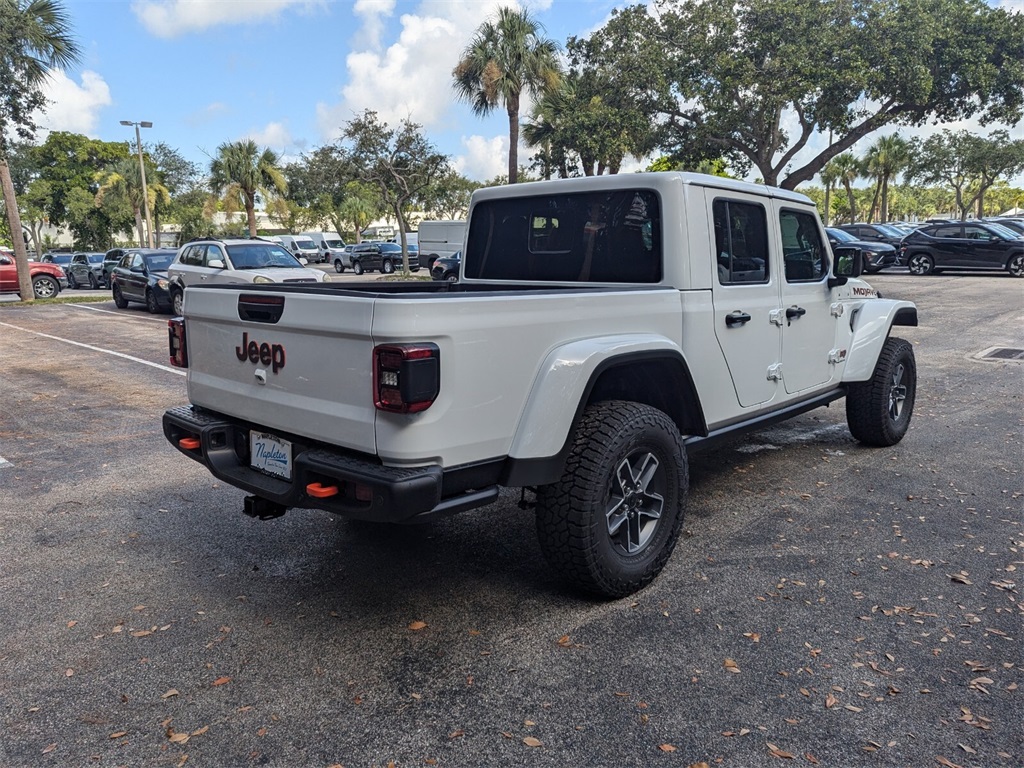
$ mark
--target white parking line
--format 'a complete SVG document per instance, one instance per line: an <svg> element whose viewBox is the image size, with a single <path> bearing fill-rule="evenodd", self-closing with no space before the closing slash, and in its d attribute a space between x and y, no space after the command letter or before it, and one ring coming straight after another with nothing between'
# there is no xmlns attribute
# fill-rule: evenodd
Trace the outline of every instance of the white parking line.
<svg viewBox="0 0 1024 768"><path fill-rule="evenodd" d="M5 468L13 467L13 464L5 459L0 455L0 470L7 469Z"/></svg>
<svg viewBox="0 0 1024 768"><path fill-rule="evenodd" d="M9 323L0 322L0 327L10 328L41 337L65 343L121 358L182 376L187 375L186 371L141 359L122 353L71 340L20 327Z"/></svg>
<svg viewBox="0 0 1024 768"><path fill-rule="evenodd" d="M62 306L65 306L78 309L82 309L96 312L110 314L120 317L143 322L158 323L163 324L167 322L166 317L162 319L148 314L130 314L123 311L115 311L99 308L85 304L66 304Z"/></svg>

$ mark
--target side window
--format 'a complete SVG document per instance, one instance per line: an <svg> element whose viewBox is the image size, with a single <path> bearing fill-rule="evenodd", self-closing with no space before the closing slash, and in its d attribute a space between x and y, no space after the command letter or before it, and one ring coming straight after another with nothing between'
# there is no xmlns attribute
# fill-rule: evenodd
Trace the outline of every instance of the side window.
<svg viewBox="0 0 1024 768"><path fill-rule="evenodd" d="M960 225L951 225L937 228L933 231L932 235L937 238L961 238L961 230Z"/></svg>
<svg viewBox="0 0 1024 768"><path fill-rule="evenodd" d="M134 269L138 269L143 267L143 259L141 255L136 253L131 255L130 264L130 268Z"/></svg>
<svg viewBox="0 0 1024 768"><path fill-rule="evenodd" d="M719 283L725 285L768 282L769 266L767 240L767 217L763 205L725 200L716 200L713 204L713 219L717 268Z"/></svg>
<svg viewBox="0 0 1024 768"><path fill-rule="evenodd" d="M193 266L201 266L203 262L202 256L206 246L201 246L191 245L183 252L181 262L186 265Z"/></svg>
<svg viewBox="0 0 1024 768"><path fill-rule="evenodd" d="M964 237L968 239L979 240L988 240L991 234L988 230L976 225L964 225Z"/></svg>
<svg viewBox="0 0 1024 768"><path fill-rule="evenodd" d="M129 268L131 261L131 254L126 254L122 256L119 262L119 266L123 268Z"/></svg>
<svg viewBox="0 0 1024 768"><path fill-rule="evenodd" d="M780 212L780 221L786 282L805 282L818 281L828 273L829 264L826 247L822 241L815 217L809 213L800 211L784 210Z"/></svg>

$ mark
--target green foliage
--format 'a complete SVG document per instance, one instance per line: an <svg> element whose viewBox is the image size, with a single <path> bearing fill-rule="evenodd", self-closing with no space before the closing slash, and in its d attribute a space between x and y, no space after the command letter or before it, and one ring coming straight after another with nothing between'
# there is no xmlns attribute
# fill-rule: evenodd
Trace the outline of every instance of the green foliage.
<svg viewBox="0 0 1024 768"><path fill-rule="evenodd" d="M472 192L481 186L478 182L473 181L451 170L426 187L419 197L419 206L428 218L445 219L460 219L466 217Z"/></svg>
<svg viewBox="0 0 1024 768"><path fill-rule="evenodd" d="M255 238L257 231L255 212L256 194L268 198L274 193L286 195L288 190L284 172L278 165L277 155L267 147L261 152L254 141L248 139L221 144L218 148L218 154L210 163L210 186L214 194L223 196L226 207L241 205L247 213L249 235Z"/></svg>
<svg viewBox="0 0 1024 768"><path fill-rule="evenodd" d="M495 18L482 23L453 71L454 87L459 98L468 103L477 115L488 115L500 105L504 106L508 115L510 140L508 174L511 183L517 183L520 99L524 89L535 99L558 86L560 75L557 42L543 37L543 26L526 10L500 7Z"/></svg>
<svg viewBox="0 0 1024 768"><path fill-rule="evenodd" d="M758 169L766 183L791 188L813 177L828 161L853 146L854 142L888 124L921 125L929 121L951 121L976 116L983 121L1018 122L1024 106L1024 15L989 6L982 0L744 0L734 3L713 3L700 0L665 0L654 17L641 5L614 12L611 21L589 40L592 64L618 73L637 113L665 128L664 146L675 159L725 156L732 162L741 157ZM835 140L798 168L788 168L813 135L832 133Z"/></svg>

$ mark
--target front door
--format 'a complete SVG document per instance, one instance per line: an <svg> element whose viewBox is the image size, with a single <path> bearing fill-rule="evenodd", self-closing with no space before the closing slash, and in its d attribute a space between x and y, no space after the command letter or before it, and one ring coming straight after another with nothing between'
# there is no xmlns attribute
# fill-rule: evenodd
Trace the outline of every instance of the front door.
<svg viewBox="0 0 1024 768"><path fill-rule="evenodd" d="M784 271L781 304L783 380L787 394L795 394L826 384L834 374L834 366L829 360L829 353L835 343L837 317L832 315L831 291L827 283L830 271L830 253L816 216L807 211L781 207L778 213Z"/></svg>

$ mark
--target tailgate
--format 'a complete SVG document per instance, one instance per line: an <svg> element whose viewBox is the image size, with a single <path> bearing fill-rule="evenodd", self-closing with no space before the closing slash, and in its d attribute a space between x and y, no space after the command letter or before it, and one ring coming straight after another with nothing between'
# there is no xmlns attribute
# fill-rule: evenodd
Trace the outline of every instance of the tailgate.
<svg viewBox="0 0 1024 768"><path fill-rule="evenodd" d="M265 427L368 453L375 453L374 423L376 413L372 397L372 350L371 325L374 302L369 296L259 291L250 293L233 288L206 287L185 291L185 313L189 361L188 393L191 403Z"/></svg>

